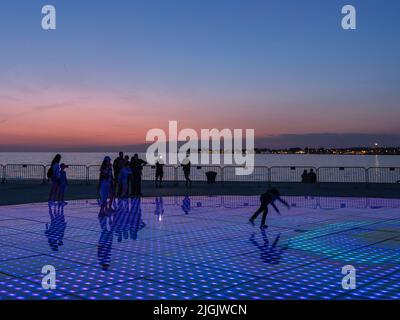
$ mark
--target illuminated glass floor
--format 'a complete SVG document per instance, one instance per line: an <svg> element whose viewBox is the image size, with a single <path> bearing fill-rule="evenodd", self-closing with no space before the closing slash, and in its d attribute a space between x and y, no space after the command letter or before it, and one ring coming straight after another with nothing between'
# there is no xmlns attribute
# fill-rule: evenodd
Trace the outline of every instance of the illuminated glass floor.
<svg viewBox="0 0 400 320"><path fill-rule="evenodd" d="M259 228L260 219L254 228L246 221L258 207L258 197L223 196L217 197L173 197L133 199L117 203L115 211L107 217L98 218L99 208L95 200L69 202L66 206L35 204L0 207L0 299L400 299L400 200L341 198L286 197L292 206L291 210L281 207L282 216L270 211L267 221L269 228L263 232ZM356 270L356 290L342 289L342 266L352 265ZM56 289L42 289L42 267L46 265L54 266L56 273Z"/></svg>

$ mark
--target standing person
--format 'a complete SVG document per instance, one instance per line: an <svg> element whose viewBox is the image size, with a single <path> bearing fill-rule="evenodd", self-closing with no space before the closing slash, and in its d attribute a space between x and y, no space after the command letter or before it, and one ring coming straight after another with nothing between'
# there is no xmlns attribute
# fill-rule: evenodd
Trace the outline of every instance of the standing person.
<svg viewBox="0 0 400 320"><path fill-rule="evenodd" d="M118 178L118 183L120 187L121 185L122 190L120 194L119 194L121 198L127 198L129 194L129 183L130 179L129 179L132 174L132 171L129 166L129 161L124 163L126 164L125 165L120 172Z"/></svg>
<svg viewBox="0 0 400 320"><path fill-rule="evenodd" d="M107 206L107 201L110 197L109 207L110 211L113 201L114 195L113 172L111 162L111 158L107 156L104 159L100 169L99 188L100 204L101 208L100 211L99 216L104 216L106 212Z"/></svg>
<svg viewBox="0 0 400 320"><path fill-rule="evenodd" d="M124 196L122 195L125 191L126 195L126 197L128 197L130 193L129 192L131 182L132 178L132 174L129 174L128 177L128 183L126 186L126 190L124 190L124 186L122 184L121 187L121 191L119 192L119 196ZM130 168L130 162L129 155L125 155L123 163L123 168L120 170L122 170L126 167Z"/></svg>
<svg viewBox="0 0 400 320"><path fill-rule="evenodd" d="M141 187L141 182L143 166L147 164L147 162L143 160L138 157L138 154L134 154L132 158L130 163L130 167L132 171L131 188L131 195L134 196L142 196Z"/></svg>
<svg viewBox="0 0 400 320"><path fill-rule="evenodd" d="M55 201L59 191L60 181L61 176L60 171L61 173L60 164L61 158L62 158L60 154L57 154L52 161L51 165L47 173L47 178L52 181L51 182L51 187L49 195L49 202L53 202Z"/></svg>
<svg viewBox="0 0 400 320"><path fill-rule="evenodd" d="M63 163L60 166L61 171L60 172L60 177L59 196L59 202L64 205L67 204L64 200L65 192L67 185L68 185L67 174L65 170L65 169L69 167L67 166Z"/></svg>
<svg viewBox="0 0 400 320"><path fill-rule="evenodd" d="M164 165L161 159L160 159L156 162L155 167L156 165L155 182L156 188L161 188L161 185L163 177L163 169Z"/></svg>
<svg viewBox="0 0 400 320"><path fill-rule="evenodd" d="M310 174L309 172L308 177L309 183L313 183L313 184L317 183L317 176L312 168L311 170L310 168Z"/></svg>
<svg viewBox="0 0 400 320"><path fill-rule="evenodd" d="M307 170L304 170L302 176L301 174L302 183L308 183L309 181L308 182L309 178L309 175Z"/></svg>
<svg viewBox="0 0 400 320"><path fill-rule="evenodd" d="M124 166L125 159L124 158L124 154L123 152L119 152L119 156L115 159L113 163L114 177L114 190L116 190L118 197L120 194L121 188L118 184L118 177L120 172Z"/></svg>
<svg viewBox="0 0 400 320"><path fill-rule="evenodd" d="M190 187L192 184L192 180L190 178L191 167L191 163L188 156L182 161L182 163L183 171L185 179L185 184L187 187L189 183Z"/></svg>
<svg viewBox="0 0 400 320"><path fill-rule="evenodd" d="M268 227L265 223L268 212L268 205L271 204L271 205L278 214L280 214L279 210L278 209L274 203L276 200L280 202L285 205L289 210L290 208L289 204L280 197L280 193L277 189L273 188L260 196L260 200L261 204L260 207L253 215L249 220L249 222L253 225L254 225L254 221L262 211L263 213L261 224L259 228L264 229Z"/></svg>

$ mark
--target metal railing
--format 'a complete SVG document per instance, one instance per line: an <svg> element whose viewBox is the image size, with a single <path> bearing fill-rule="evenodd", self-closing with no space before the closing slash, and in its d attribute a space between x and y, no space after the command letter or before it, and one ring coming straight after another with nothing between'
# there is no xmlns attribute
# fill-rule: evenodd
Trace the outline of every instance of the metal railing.
<svg viewBox="0 0 400 320"><path fill-rule="evenodd" d="M283 167L271 167L269 171L269 182L302 182L302 175L304 171L306 169L309 173L311 169L316 175L318 170L314 167L297 166L285 167L281 166ZM317 179L318 181L318 176Z"/></svg>
<svg viewBox="0 0 400 320"><path fill-rule="evenodd" d="M3 183L23 184L36 183L40 184L44 182L45 178L45 166L41 165L25 164L7 164L4 169L4 174Z"/></svg>
<svg viewBox="0 0 400 320"><path fill-rule="evenodd" d="M163 181L166 182L175 182L176 180L176 171L174 166L164 166L163 171ZM143 167L142 174L142 179L146 181L154 180L155 178L156 170L156 166L147 165Z"/></svg>
<svg viewBox="0 0 400 320"><path fill-rule="evenodd" d="M319 183L367 183L367 169L362 167L319 167L317 175Z"/></svg>
<svg viewBox="0 0 400 320"><path fill-rule="evenodd" d="M192 165L190 175L191 180L200 182L204 182L208 181L206 173L211 172L215 172L215 183L236 182L259 183L302 183L302 175L305 170L315 172L318 184L330 183L389 184L400 184L400 167L372 167L368 168L358 167L322 167L318 168L311 166L266 167L262 166L255 166L252 174L248 175L236 175L236 169L241 167L231 166L215 166L210 165L200 166ZM6 165L0 165L0 182L9 184L24 183L47 183L47 174L48 166L33 164L8 164ZM69 184L94 184L98 183L100 166L96 165L87 166L83 165L70 165L66 168ZM163 180L167 182L172 182L177 183L185 180L183 168L178 166L165 165L163 171ZM155 166L148 165L143 167L142 178L145 181L154 181L156 171Z"/></svg>
<svg viewBox="0 0 400 320"><path fill-rule="evenodd" d="M0 164L0 183L3 183L4 181L4 176L5 168L4 166Z"/></svg>
<svg viewBox="0 0 400 320"><path fill-rule="evenodd" d="M254 172L249 175L237 175L236 172L237 167L233 166L226 166L222 168L223 175L222 173L222 176L223 182L253 182L266 183L269 181L268 178L269 174L268 173L269 171L267 167L257 166L255 166L253 171Z"/></svg>
<svg viewBox="0 0 400 320"><path fill-rule="evenodd" d="M398 167L370 167L372 168L368 168L367 172L368 182L371 183L400 183L400 168Z"/></svg>
<svg viewBox="0 0 400 320"><path fill-rule="evenodd" d="M207 178L206 173L209 172L215 172L216 174L216 182L221 182L223 181L222 172L222 167L218 166L200 166L193 165L191 166L190 175L190 179L193 181L203 181L203 182L207 181ZM185 181L184 173L183 171L183 167L177 167L175 168L176 172L176 182Z"/></svg>
<svg viewBox="0 0 400 320"><path fill-rule="evenodd" d="M68 165L68 168L66 169L67 173L68 184L87 184L88 179L87 176L87 167L84 165ZM45 169L45 175L46 173L45 179L47 179L47 172L50 167L48 164Z"/></svg>

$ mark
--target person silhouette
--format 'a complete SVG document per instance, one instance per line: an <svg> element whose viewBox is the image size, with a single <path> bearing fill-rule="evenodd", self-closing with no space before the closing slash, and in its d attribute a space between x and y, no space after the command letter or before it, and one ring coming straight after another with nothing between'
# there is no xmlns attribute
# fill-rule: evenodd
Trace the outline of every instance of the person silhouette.
<svg viewBox="0 0 400 320"><path fill-rule="evenodd" d="M51 182L51 187L50 189L48 202L51 203L55 201L56 201L56 197L58 196L60 185L61 171L60 164L61 158L62 158L60 154L57 154L53 159L51 163L50 167L47 172L47 177Z"/></svg>
<svg viewBox="0 0 400 320"><path fill-rule="evenodd" d="M129 162L126 162L124 166L120 171L118 178L118 185L120 186L121 190L121 192L119 192L119 197L122 198L127 198L129 195L129 183L131 178L132 172L132 171L129 166Z"/></svg>
<svg viewBox="0 0 400 320"><path fill-rule="evenodd" d="M308 179L309 183L313 183L313 184L317 183L317 176L313 169L310 169L310 171L308 175Z"/></svg>
<svg viewBox="0 0 400 320"><path fill-rule="evenodd" d="M289 204L280 197L280 192L275 188L273 188L260 196L260 200L261 204L259 208L253 215L249 220L249 222L253 225L254 225L254 221L262 211L263 213L262 219L260 227L262 229L269 227L265 224L268 211L268 205L271 205L278 214L280 214L279 210L273 202L278 201L285 205L289 210L290 208Z"/></svg>
<svg viewBox="0 0 400 320"><path fill-rule="evenodd" d="M130 167L132 172L131 189L131 195L134 196L142 196L141 185L142 174L143 168L147 163L147 162L143 160L138 157L138 154L134 154L132 158L130 163Z"/></svg>
<svg viewBox="0 0 400 320"><path fill-rule="evenodd" d="M161 188L161 186L163 178L164 172L163 173L164 164L162 160L163 159L159 159L155 164L156 168L155 177L155 182L156 188Z"/></svg>
<svg viewBox="0 0 400 320"><path fill-rule="evenodd" d="M191 164L188 154L184 160L183 159L181 166L182 164L183 174L184 172L185 184L186 186L190 185L191 187L192 183L192 181L190 178L191 168Z"/></svg>
<svg viewBox="0 0 400 320"><path fill-rule="evenodd" d="M304 170L301 176L302 182L303 183L308 183L309 181L309 175L307 170Z"/></svg>
<svg viewBox="0 0 400 320"><path fill-rule="evenodd" d="M114 198L114 190L113 175L111 161L110 157L106 156L104 159L100 168L99 182L98 187L99 196L100 200L99 203L101 208L99 214L100 215L106 215L107 203L109 198L109 210L111 211L112 206Z"/></svg>
<svg viewBox="0 0 400 320"><path fill-rule="evenodd" d="M118 180L119 174L123 167L124 167L125 161L124 154L123 152L119 152L119 156L115 159L112 166L113 166L114 178L114 190L116 191L116 195L119 196L122 189L118 182Z"/></svg>

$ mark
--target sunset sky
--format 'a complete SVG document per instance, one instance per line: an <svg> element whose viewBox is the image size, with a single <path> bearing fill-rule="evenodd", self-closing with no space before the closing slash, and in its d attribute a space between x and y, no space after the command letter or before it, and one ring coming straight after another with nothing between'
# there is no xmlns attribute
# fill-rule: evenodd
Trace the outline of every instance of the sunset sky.
<svg viewBox="0 0 400 320"><path fill-rule="evenodd" d="M324 145L323 136L333 144L337 136L339 145L351 140L353 144L366 144L376 140L384 144L393 144L400 135L400 0L354 0L350 1L292 0L71 0L1 0L0 8L0 150L44 150L142 144L149 128L167 128L169 120L177 120L182 128L248 128L255 129L258 146ZM349 3L357 8L357 31L343 31L340 26L342 6ZM51 3L57 8L57 31L44 31L41 27L41 7Z"/></svg>

